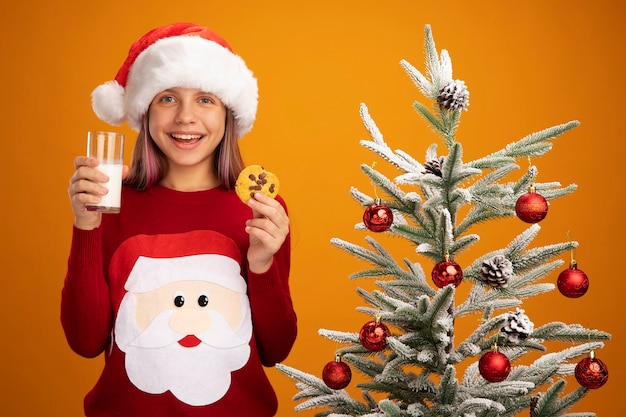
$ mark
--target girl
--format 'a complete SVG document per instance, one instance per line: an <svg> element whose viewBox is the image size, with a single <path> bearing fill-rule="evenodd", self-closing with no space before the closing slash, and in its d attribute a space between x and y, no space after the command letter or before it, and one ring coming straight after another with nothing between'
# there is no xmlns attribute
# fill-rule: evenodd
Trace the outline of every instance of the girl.
<svg viewBox="0 0 626 417"><path fill-rule="evenodd" d="M233 53L229 45L210 29L185 22L154 29L135 42L114 80L97 87L92 94L94 112L104 121L118 126L125 120L139 133L129 168L125 166L121 213L104 215L85 209L85 205L100 202L108 178L97 170L98 162L92 158L77 156L68 191L75 218L67 273L62 293L61 319L69 346L80 355L93 358L104 352L105 364L98 382L85 398L85 416L179 417L192 416L268 417L276 415L277 399L262 368L285 360L296 338L296 320L288 284L290 261L289 221L284 200L256 194L244 205L232 189L243 166L237 140L251 129L257 109L257 82L241 58Z"/></svg>

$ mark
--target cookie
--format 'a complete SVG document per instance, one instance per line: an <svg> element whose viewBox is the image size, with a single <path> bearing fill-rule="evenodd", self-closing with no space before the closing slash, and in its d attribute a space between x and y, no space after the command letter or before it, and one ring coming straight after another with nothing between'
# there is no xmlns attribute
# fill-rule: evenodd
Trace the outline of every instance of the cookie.
<svg viewBox="0 0 626 417"><path fill-rule="evenodd" d="M235 188L237 194L241 200L245 203L256 194L255 193L259 192L273 198L278 194L279 186L278 176L266 170L263 166L257 165L249 165L241 171L236 181Z"/></svg>

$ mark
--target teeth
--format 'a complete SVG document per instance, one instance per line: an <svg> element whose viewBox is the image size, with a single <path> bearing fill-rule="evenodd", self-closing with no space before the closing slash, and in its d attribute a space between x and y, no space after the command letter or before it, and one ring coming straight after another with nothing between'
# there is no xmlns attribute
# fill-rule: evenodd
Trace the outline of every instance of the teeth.
<svg viewBox="0 0 626 417"><path fill-rule="evenodd" d="M201 135L181 134L172 134L171 136L176 139L184 140L188 140L199 139L203 136Z"/></svg>

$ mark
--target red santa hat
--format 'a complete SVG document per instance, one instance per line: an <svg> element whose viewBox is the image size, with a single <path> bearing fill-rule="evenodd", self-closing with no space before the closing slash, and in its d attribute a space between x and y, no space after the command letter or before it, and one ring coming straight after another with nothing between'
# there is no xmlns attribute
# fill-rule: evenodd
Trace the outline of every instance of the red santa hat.
<svg viewBox="0 0 626 417"><path fill-rule="evenodd" d="M233 111L236 122L237 137L241 137L251 129L256 116L258 101L258 92L257 81L241 57L235 54L227 42L210 29L190 23L176 23L151 30L133 43L125 60L114 79L98 86L92 93L92 106L97 116L102 120L113 125L121 125L125 119L134 130L139 131L145 114L152 100L159 92L173 87L196 88L214 94L219 97L226 106Z"/></svg>
<svg viewBox="0 0 626 417"><path fill-rule="evenodd" d="M123 287L127 291L139 293L150 291L170 283L181 281L201 281L214 283L242 294L246 293L247 285L241 274L241 253L233 240L217 232L208 230L201 230L178 234L138 235L132 237L122 243L112 258L109 268L110 285L116 288Z"/></svg>

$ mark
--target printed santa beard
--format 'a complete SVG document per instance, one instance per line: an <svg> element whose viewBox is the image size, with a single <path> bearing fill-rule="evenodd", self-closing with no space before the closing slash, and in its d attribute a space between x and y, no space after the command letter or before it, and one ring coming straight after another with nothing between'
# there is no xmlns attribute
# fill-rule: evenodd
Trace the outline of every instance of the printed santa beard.
<svg viewBox="0 0 626 417"><path fill-rule="evenodd" d="M195 335L201 343L192 347L185 347L179 343L185 336L172 330L168 323L177 310L168 310L158 315L144 331L140 331L135 320L136 309L135 295L129 292L125 296L121 303L115 327L115 342L125 354L125 365L127 374L130 380L138 389L151 394L160 394L169 391L181 401L189 405L198 406L211 404L222 398L229 389L231 381L231 372L242 368L248 361L250 354L249 342L252 334L252 327L249 304L246 295L242 296L243 321L237 329L233 330L218 311L206 310L206 314L210 316L211 324L210 329Z"/></svg>

